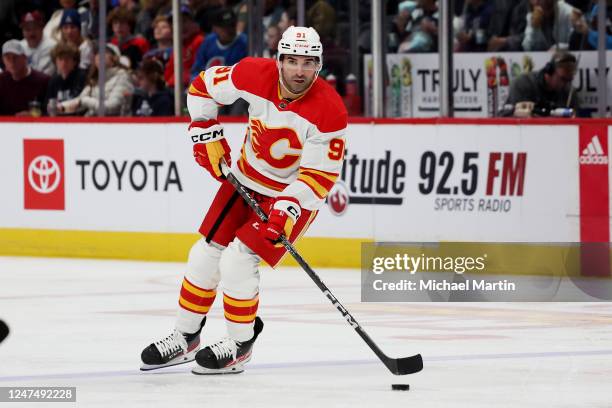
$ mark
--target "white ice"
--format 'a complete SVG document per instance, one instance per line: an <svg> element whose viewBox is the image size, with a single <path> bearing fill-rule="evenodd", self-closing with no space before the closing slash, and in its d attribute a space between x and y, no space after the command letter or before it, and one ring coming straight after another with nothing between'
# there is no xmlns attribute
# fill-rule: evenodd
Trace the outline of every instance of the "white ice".
<svg viewBox="0 0 612 408"><path fill-rule="evenodd" d="M154 339L167 335L172 327L183 265L175 263L160 263L0 257L0 317L10 325L12 333L0 346L0 386L77 386L77 406L110 407L448 407L612 407L612 305L605 303L393 303L360 303L360 278L358 270L318 270L319 275L385 352L395 357L422 353L425 367L421 373L400 377L390 374L301 269L262 270L260 313L266 325L255 346L254 357L244 374L209 377L191 375L190 364L147 373L139 372L139 352ZM205 329L204 343L216 341L225 330L218 298ZM391 383L410 383L410 392L391 391ZM76 405L53 403L52 407Z"/></svg>

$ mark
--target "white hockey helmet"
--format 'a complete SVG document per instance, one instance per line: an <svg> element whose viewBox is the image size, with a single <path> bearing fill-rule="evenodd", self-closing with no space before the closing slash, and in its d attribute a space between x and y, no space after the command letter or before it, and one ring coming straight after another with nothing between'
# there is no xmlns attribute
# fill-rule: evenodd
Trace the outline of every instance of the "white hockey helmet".
<svg viewBox="0 0 612 408"><path fill-rule="evenodd" d="M301 27L291 26L286 29L281 38L278 45L277 60L280 62L282 55L290 55L311 56L319 58L319 66L322 66L322 58L323 48L318 34L314 28L310 27Z"/></svg>

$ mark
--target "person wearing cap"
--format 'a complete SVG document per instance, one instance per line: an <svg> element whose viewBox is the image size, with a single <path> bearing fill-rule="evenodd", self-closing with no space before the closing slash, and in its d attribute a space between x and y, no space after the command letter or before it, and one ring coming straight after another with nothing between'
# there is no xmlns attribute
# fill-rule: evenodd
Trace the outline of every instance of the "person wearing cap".
<svg viewBox="0 0 612 408"><path fill-rule="evenodd" d="M204 38L199 25L195 20L189 8L185 6L181 7L182 23L182 35L183 47L182 52L183 74L183 85L187 86L191 78L191 69L195 62L197 53L204 40ZM174 56L172 55L167 65L164 73L164 77L168 86L173 87L175 82L174 75Z"/></svg>
<svg viewBox="0 0 612 408"><path fill-rule="evenodd" d="M121 7L117 7L110 12L107 19L107 23L112 27L113 36L110 42L118 46L122 54L128 57L130 64L130 68L136 69L144 54L149 50L150 46L149 42L142 36L133 34L135 23L135 17L133 13L126 8Z"/></svg>
<svg viewBox="0 0 612 408"><path fill-rule="evenodd" d="M44 18L40 11L37 10L25 13L22 17L20 25L24 39L20 42L25 51L30 67L38 71L51 75L56 71L50 56L51 51L56 44L55 41L44 36L43 30L44 26Z"/></svg>
<svg viewBox="0 0 612 408"><path fill-rule="evenodd" d="M248 42L245 33L237 34L236 25L236 17L232 10L228 8L221 8L216 14L212 20L213 28L213 33L208 35L198 50L195 61L191 69L191 79L195 78L200 72L214 66L225 65L229 66L235 64L248 55Z"/></svg>
<svg viewBox="0 0 612 408"><path fill-rule="evenodd" d="M61 41L73 44L79 49L80 57L79 68L88 70L93 62L94 51L93 53L93 43L87 38L83 37L81 30L81 21L79 13L74 9L65 9L62 14L60 23Z"/></svg>
<svg viewBox="0 0 612 408"><path fill-rule="evenodd" d="M52 50L51 54L54 63L57 68L57 73L52 76L49 83L47 93L47 100L46 104L49 115L53 116L57 114L57 104L74 98L80 95L85 86L87 78L87 71L79 67L80 54L78 49L74 44L66 42L61 42Z"/></svg>
<svg viewBox="0 0 612 408"><path fill-rule="evenodd" d="M4 43L2 47L2 59L6 70L0 74L0 115L7 115L30 116L30 108L33 104L37 105L39 112L45 110L43 105L49 80L49 76L41 72L35 70L28 66L27 57L24 49L19 40L12 39Z"/></svg>
<svg viewBox="0 0 612 408"><path fill-rule="evenodd" d="M134 91L134 87L129 74L126 68L120 64L121 54L117 46L111 43L107 43L105 55L106 81L104 85L104 98L105 114L108 116L123 116L129 114L132 96ZM83 113L87 116L94 116L98 114L99 104L100 86L98 83L98 70L101 62L99 52L96 50L94 61L94 68L90 70L86 86L78 97L57 104L57 110L59 114L74 113Z"/></svg>
<svg viewBox="0 0 612 408"><path fill-rule="evenodd" d="M70 9L76 10L79 16L79 23L82 36L85 38L89 35L88 29L91 23L91 13L86 7L77 7L77 0L59 0L61 8L55 11L45 26L44 32L47 37L53 39L57 42L61 41L61 35L60 24L64 11Z"/></svg>

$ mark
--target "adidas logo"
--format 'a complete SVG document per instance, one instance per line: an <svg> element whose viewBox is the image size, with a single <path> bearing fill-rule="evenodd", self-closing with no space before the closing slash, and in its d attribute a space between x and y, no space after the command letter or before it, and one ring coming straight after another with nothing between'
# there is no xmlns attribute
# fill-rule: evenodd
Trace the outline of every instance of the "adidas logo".
<svg viewBox="0 0 612 408"><path fill-rule="evenodd" d="M598 135L595 135L590 142L587 147L583 150L581 155L579 159L580 164L585 164L608 165L608 158L603 149L599 140Z"/></svg>

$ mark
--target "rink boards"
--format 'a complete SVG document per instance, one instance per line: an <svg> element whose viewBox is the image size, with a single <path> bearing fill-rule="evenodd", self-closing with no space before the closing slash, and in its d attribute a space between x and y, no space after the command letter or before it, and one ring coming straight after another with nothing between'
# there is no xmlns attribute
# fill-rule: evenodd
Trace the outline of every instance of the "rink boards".
<svg viewBox="0 0 612 408"><path fill-rule="evenodd" d="M358 119L349 125L344 167L339 181L300 246L306 258L315 266L358 267L361 241L399 241L416 242L461 241L546 243L609 241L609 123L604 121L525 122L512 120L378 120ZM0 121L0 186L3 198L0 202L0 254L71 256L163 260L183 260L219 184L193 162L185 122L87 121ZM244 136L246 122L226 121L225 131L236 159Z"/></svg>

